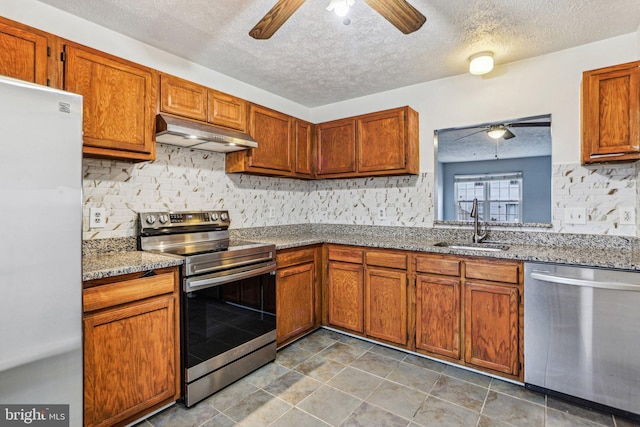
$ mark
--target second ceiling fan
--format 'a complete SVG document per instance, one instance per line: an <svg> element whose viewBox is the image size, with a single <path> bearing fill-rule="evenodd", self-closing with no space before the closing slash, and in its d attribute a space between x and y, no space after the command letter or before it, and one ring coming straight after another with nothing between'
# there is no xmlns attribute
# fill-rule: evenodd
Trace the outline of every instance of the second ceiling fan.
<svg viewBox="0 0 640 427"><path fill-rule="evenodd" d="M423 25L426 20L425 16L404 0L363 0L367 4L381 15L404 34L408 34L417 30ZM250 36L256 39L269 39L306 0L278 0L271 10L259 21L249 33Z"/></svg>

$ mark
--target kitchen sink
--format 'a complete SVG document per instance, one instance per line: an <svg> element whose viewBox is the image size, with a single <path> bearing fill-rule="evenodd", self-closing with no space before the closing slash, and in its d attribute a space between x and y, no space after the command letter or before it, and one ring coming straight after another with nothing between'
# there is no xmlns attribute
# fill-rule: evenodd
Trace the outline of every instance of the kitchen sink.
<svg viewBox="0 0 640 427"><path fill-rule="evenodd" d="M433 245L439 247L447 247L453 249L467 250L488 251L498 252L501 251L505 251L509 249L509 246L501 244L489 243L474 243L452 242L439 242Z"/></svg>

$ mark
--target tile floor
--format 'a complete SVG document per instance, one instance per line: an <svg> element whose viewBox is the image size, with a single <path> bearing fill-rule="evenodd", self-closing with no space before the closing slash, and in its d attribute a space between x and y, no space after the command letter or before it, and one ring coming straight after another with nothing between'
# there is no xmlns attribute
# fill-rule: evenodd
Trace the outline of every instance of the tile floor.
<svg viewBox="0 0 640 427"><path fill-rule="evenodd" d="M415 427L448 426L492 427L497 426L585 426L636 427L640 424L583 408L540 394L530 392L519 386L327 330L321 329L279 351L276 362L267 365L189 409L178 404L140 423L136 427L184 427L269 426L278 427L353 426Z"/></svg>

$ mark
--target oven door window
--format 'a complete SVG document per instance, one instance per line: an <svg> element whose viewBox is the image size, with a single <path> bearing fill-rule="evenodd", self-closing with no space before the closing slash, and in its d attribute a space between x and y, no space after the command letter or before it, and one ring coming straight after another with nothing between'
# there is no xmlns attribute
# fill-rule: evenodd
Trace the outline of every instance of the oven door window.
<svg viewBox="0 0 640 427"><path fill-rule="evenodd" d="M186 367L190 368L274 330L276 326L275 307L275 276L270 274L262 275L188 293L185 297L185 318L187 338L187 350Z"/></svg>

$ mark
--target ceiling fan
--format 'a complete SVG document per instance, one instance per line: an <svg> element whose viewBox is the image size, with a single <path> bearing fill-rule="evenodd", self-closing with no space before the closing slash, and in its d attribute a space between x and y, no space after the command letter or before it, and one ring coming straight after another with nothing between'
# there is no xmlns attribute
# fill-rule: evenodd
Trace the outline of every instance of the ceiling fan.
<svg viewBox="0 0 640 427"><path fill-rule="evenodd" d="M471 136L479 133L484 132L490 137L496 140L502 138L506 140L516 137L516 135L509 129L512 128L539 127L548 127L552 124L549 122L519 122L515 123L494 124L486 126L479 130L463 136L454 140L454 142Z"/></svg>
<svg viewBox="0 0 640 427"><path fill-rule="evenodd" d="M404 0L364 0L367 4L381 15L402 32L407 35L417 30L426 22L426 17ZM249 33L250 36L256 39L269 39L289 18L306 0L278 0L271 10L259 21Z"/></svg>

